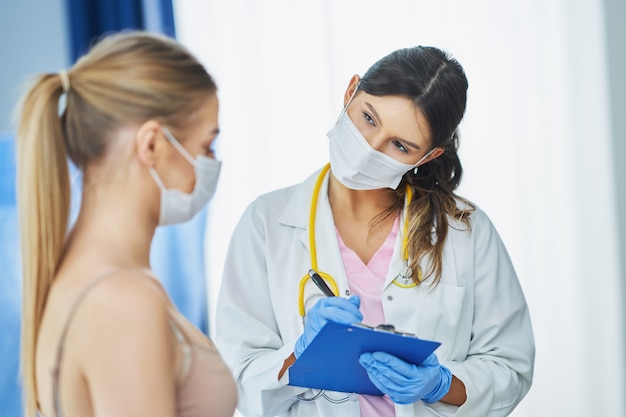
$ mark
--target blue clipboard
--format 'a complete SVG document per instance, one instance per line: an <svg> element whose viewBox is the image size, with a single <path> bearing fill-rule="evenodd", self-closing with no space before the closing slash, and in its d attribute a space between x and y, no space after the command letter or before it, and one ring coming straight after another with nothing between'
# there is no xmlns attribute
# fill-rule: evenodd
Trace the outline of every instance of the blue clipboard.
<svg viewBox="0 0 626 417"><path fill-rule="evenodd" d="M381 391L372 384L365 369L359 363L360 353L382 351L393 355L407 362L418 365L439 347L442 343L433 341L421 339L405 333L398 333L393 330L374 328L358 324L348 325L332 322L328 322L289 369L289 385L302 387L322 389L342 392L373 395L384 395Z"/></svg>

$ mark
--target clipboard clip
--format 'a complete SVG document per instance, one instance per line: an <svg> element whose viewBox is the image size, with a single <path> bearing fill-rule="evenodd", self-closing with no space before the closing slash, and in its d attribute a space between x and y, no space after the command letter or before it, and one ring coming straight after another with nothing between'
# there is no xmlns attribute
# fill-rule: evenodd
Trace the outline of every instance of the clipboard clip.
<svg viewBox="0 0 626 417"><path fill-rule="evenodd" d="M396 334L415 337L415 334L405 332L397 331L395 330L395 326L391 324L387 324L383 323L376 326L372 326L361 323L354 323L351 325L358 327L364 328L377 331L381 331Z"/></svg>
<svg viewBox="0 0 626 417"><path fill-rule="evenodd" d="M396 333L395 328L395 326L391 324L381 324L377 326L374 328L377 330L389 331L388 332Z"/></svg>

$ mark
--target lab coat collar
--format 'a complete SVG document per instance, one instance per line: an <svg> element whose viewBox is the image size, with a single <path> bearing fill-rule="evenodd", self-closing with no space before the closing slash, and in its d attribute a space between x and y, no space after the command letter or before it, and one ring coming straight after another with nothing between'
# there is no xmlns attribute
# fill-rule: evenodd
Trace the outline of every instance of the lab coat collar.
<svg viewBox="0 0 626 417"><path fill-rule="evenodd" d="M315 172L299 185L294 186L293 192L291 197L288 201L279 219L279 223L283 225L308 230L309 217L312 194L316 181L322 169L320 169ZM327 183L322 186L326 191L320 190L320 197L323 192L327 200Z"/></svg>
<svg viewBox="0 0 626 417"><path fill-rule="evenodd" d="M333 217L328 198L328 183L329 171L321 185L318 198L315 228L315 238L318 268L320 272L325 272L331 275L336 281L341 294L345 293L348 288L347 279L340 251ZM295 187L293 194L280 217L279 222L284 225L300 229L297 234L300 241L310 255L309 232L309 223L311 202L314 187L321 169L313 174L301 184Z"/></svg>
<svg viewBox="0 0 626 417"><path fill-rule="evenodd" d="M404 227L404 223L406 220L404 217L404 211L400 219L399 228L396 238L394 249L383 288L387 288L400 273L404 273L406 269L407 265L403 260L402 251L402 246Z"/></svg>

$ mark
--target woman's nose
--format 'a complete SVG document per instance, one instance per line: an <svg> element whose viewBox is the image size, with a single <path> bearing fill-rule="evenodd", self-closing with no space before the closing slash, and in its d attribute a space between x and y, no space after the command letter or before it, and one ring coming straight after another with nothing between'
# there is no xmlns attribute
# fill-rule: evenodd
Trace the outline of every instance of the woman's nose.
<svg viewBox="0 0 626 417"><path fill-rule="evenodd" d="M387 141L384 135L378 132L377 133L368 138L366 137L367 140L370 146L374 149L380 152L384 152L384 146Z"/></svg>

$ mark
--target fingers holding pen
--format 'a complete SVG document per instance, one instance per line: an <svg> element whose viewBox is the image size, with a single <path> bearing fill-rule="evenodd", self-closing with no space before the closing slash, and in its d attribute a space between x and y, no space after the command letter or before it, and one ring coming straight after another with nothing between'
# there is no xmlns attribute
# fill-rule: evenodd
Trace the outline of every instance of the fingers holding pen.
<svg viewBox="0 0 626 417"><path fill-rule="evenodd" d="M363 315L359 309L360 305L360 298L355 295L347 299L338 297L329 297L321 300L313 307L314 313L312 312L308 314L316 314L323 319L344 324L350 324L363 321Z"/></svg>
<svg viewBox="0 0 626 417"><path fill-rule="evenodd" d="M320 299L316 303L307 313L303 333L296 342L294 348L294 353L297 359L303 351L327 322L332 321L344 324L350 324L362 321L363 316L359 309L360 305L360 300L358 296L353 296L347 299L333 296Z"/></svg>

